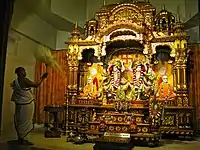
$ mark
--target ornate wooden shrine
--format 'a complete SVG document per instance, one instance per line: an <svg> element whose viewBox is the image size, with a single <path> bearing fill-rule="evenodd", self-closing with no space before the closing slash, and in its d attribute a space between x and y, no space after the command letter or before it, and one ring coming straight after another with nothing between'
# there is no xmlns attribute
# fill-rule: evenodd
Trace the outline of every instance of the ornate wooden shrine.
<svg viewBox="0 0 200 150"><path fill-rule="evenodd" d="M164 9L157 13L154 7L148 2L134 2L130 3L122 3L106 5L101 8L100 12L96 13L97 18L93 18L85 24L85 35L80 35L77 25L71 34L71 38L66 42L68 49L69 80L67 101L68 123L69 137L73 137L75 134L87 141L94 140L105 132L116 133L129 133L134 140L139 140L146 141L151 145L158 142L161 134L167 134L186 137L193 135L193 106L192 102L188 97L188 88L187 59L189 50L187 46L187 42L189 38L186 34L180 21L171 13Z"/></svg>

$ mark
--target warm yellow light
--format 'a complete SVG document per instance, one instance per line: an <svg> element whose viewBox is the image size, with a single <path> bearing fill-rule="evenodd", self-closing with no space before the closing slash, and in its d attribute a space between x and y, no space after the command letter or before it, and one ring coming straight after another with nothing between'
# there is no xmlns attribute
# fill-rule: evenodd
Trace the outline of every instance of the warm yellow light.
<svg viewBox="0 0 200 150"><path fill-rule="evenodd" d="M97 74L97 72L96 68L91 68L91 70L90 74L93 76Z"/></svg>

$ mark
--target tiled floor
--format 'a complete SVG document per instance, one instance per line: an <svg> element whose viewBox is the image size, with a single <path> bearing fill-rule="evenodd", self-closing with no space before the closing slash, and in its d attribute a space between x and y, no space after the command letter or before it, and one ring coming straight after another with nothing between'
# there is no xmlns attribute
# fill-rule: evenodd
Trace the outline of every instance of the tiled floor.
<svg viewBox="0 0 200 150"><path fill-rule="evenodd" d="M29 140L35 144L34 146L30 147L26 147L17 145L15 141L6 142L6 141L2 142L2 144L0 144L0 150L92 150L93 144L89 144L75 145L74 144L65 142L65 137L56 139L45 139L41 130L37 130L30 134ZM199 150L200 148L200 140L192 141L169 141L166 140L161 143L163 143L162 146L154 148L142 147L135 147L134 150L147 150L151 149L162 150L189 150L187 149L195 150Z"/></svg>

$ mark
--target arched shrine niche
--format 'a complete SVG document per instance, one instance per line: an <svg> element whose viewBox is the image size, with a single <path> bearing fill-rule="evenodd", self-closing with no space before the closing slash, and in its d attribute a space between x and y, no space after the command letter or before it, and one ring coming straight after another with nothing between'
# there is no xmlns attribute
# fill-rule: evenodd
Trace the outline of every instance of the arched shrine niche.
<svg viewBox="0 0 200 150"><path fill-rule="evenodd" d="M131 54L143 54L144 46L142 43L143 42L139 40L134 32L128 31L117 31L110 34L109 39L111 40L105 43L105 53L106 55L102 57L104 61L103 62L104 64L108 64L108 62L114 57L118 57L119 55L121 60L122 58L123 60L129 57L129 62L131 59ZM130 39L125 40L128 42L123 41L129 36L130 36ZM121 37L121 39L117 39L120 37ZM120 56L124 55L124 57L122 57ZM126 58L125 56L126 54Z"/></svg>
<svg viewBox="0 0 200 150"><path fill-rule="evenodd" d="M122 36L129 35L135 36L134 40L138 40L142 41L143 39L143 37L144 27L140 26L135 23L127 23L121 22L117 24L112 24L109 26L100 30L101 31L97 33L97 39L103 39L103 42L106 42L111 40L112 38L110 40L110 36L116 37L122 35Z"/></svg>
<svg viewBox="0 0 200 150"><path fill-rule="evenodd" d="M82 96L83 97L95 97L97 96L101 89L99 89L102 85L102 78L101 74L103 73L103 67L99 64L99 60L97 56L93 55L95 54L95 50L93 48L89 48L87 49L83 49L81 55L82 53L82 58L83 59L79 60L79 72L78 76L79 86L78 95ZM100 94L99 96L101 96Z"/></svg>
<svg viewBox="0 0 200 150"><path fill-rule="evenodd" d="M157 91L156 94L157 100L164 101L167 99L170 101L174 103L177 103L174 101L176 101L175 97L176 95L173 87L175 86L174 79L175 75L174 74L174 64L175 59L172 57L171 56L171 52L172 50L170 46L168 45L159 45L155 47L156 52L154 55L153 61L154 63L154 71L156 75L156 87Z"/></svg>

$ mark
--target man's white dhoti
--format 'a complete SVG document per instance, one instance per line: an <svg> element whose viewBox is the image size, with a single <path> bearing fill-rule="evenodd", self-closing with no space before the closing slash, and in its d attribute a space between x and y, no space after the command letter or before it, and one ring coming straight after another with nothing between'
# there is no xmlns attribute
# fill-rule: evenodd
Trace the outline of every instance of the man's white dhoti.
<svg viewBox="0 0 200 150"><path fill-rule="evenodd" d="M14 80L12 84L13 92L11 101L15 102L16 106L15 111L14 121L16 130L18 135L18 138L25 138L28 134L29 133L33 130L33 120L35 107L33 95L30 88L26 89L21 88L19 84L17 79L15 80Z"/></svg>

